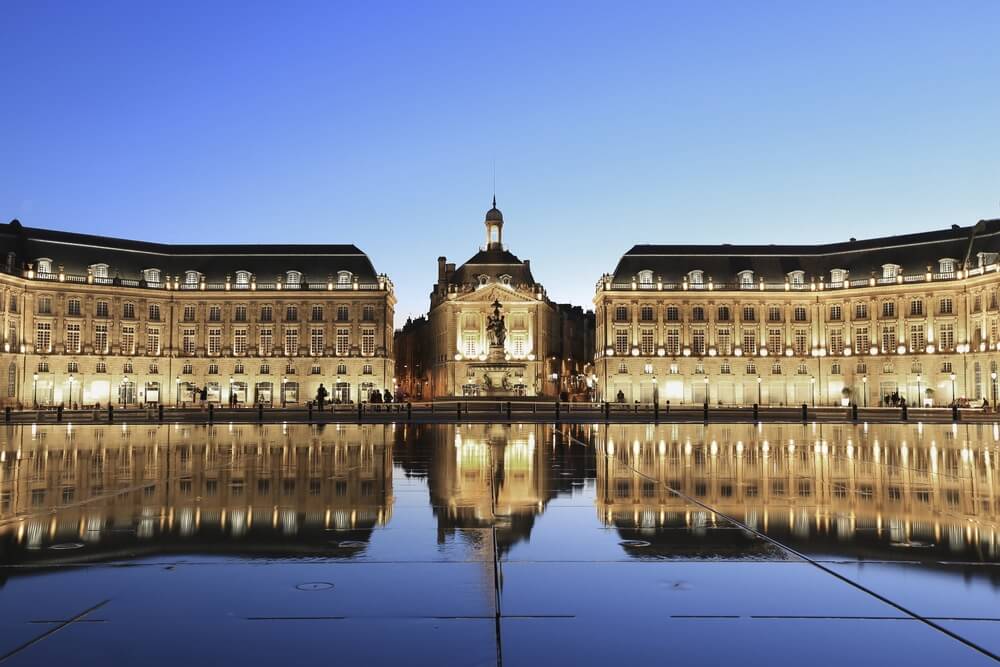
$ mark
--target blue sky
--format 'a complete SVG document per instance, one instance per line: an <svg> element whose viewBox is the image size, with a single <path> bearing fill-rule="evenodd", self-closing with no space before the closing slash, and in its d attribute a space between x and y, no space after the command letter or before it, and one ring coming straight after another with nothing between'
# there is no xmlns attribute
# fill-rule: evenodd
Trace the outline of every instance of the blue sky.
<svg viewBox="0 0 1000 667"><path fill-rule="evenodd" d="M596 280L634 243L819 242L940 228L1000 215L1000 52L1000 2L813 2L611 3L71 2L1 1L0 9L0 217L36 226L172 242L353 242L366 251L398 288L397 323L426 310L439 254L461 264L483 243L482 219L492 194L494 161L498 202L506 218L505 240L557 300L590 305Z"/></svg>

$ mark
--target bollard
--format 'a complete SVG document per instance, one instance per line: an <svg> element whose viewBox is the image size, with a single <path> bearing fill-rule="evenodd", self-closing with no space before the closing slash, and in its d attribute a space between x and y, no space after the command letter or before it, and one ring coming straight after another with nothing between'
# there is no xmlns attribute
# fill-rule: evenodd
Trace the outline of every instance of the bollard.
<svg viewBox="0 0 1000 667"><path fill-rule="evenodd" d="M158 404L158 418L161 423L164 419L164 406L162 403Z"/></svg>
<svg viewBox="0 0 1000 667"><path fill-rule="evenodd" d="M907 421L908 419L908 407L905 403L901 407L901 417L903 421Z"/></svg>
<svg viewBox="0 0 1000 667"><path fill-rule="evenodd" d="M63 409L64 409L62 404L61 404L57 406L57 411L56 420L57 422L61 422L63 418Z"/></svg>
<svg viewBox="0 0 1000 667"><path fill-rule="evenodd" d="M859 410L857 405L853 403L852 408L852 417L853 421L857 422L859 418Z"/></svg>
<svg viewBox="0 0 1000 667"><path fill-rule="evenodd" d="M507 401L506 407L507 419L511 419L512 413L512 406L511 401Z"/></svg>
<svg viewBox="0 0 1000 667"><path fill-rule="evenodd" d="M955 422L959 421L959 409L957 404L952 405L952 420ZM8 418L9 416L9 408L7 408L8 412Z"/></svg>
<svg viewBox="0 0 1000 667"><path fill-rule="evenodd" d="M801 406L802 421L805 422L808 420L808 407L806 403L803 403Z"/></svg>
<svg viewBox="0 0 1000 667"><path fill-rule="evenodd" d="M759 406L756 402L753 405L753 420L755 421L759 421Z"/></svg>
<svg viewBox="0 0 1000 667"><path fill-rule="evenodd" d="M703 405L703 419L706 423L709 419L709 406L707 400Z"/></svg>
<svg viewBox="0 0 1000 667"><path fill-rule="evenodd" d="M212 424L214 417L214 404L209 402L208 407L208 422Z"/></svg>
<svg viewBox="0 0 1000 667"><path fill-rule="evenodd" d="M560 402L557 400L555 403L555 419L558 420L560 419Z"/></svg>
<svg viewBox="0 0 1000 667"><path fill-rule="evenodd" d="M114 410L113 405L109 402L108 409L108 422L109 424L113 422L113 416Z"/></svg>
<svg viewBox="0 0 1000 667"><path fill-rule="evenodd" d="M8 407L5 407L5 421L6 423L10 423L12 418L12 410L10 406L6 406Z"/></svg>
<svg viewBox="0 0 1000 667"><path fill-rule="evenodd" d="M313 420L313 403L309 401L308 406L308 420L311 421Z"/></svg>
<svg viewBox="0 0 1000 667"><path fill-rule="evenodd" d="M670 402L668 399L665 404L665 414L668 415L669 415L670 409Z"/></svg>

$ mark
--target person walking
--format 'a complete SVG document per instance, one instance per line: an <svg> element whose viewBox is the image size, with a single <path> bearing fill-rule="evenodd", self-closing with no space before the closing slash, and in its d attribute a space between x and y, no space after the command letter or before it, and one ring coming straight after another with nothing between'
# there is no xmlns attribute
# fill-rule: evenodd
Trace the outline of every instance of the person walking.
<svg viewBox="0 0 1000 667"><path fill-rule="evenodd" d="M616 397L618 403L625 403L625 396L623 390L619 390Z"/></svg>
<svg viewBox="0 0 1000 667"><path fill-rule="evenodd" d="M324 407L325 401L328 395L328 392L322 382L317 390L316 397L316 401L319 411L322 411Z"/></svg>
<svg viewBox="0 0 1000 667"><path fill-rule="evenodd" d="M383 394L383 402L388 404L393 402L393 398L392 394L388 388L385 388Z"/></svg>
<svg viewBox="0 0 1000 667"><path fill-rule="evenodd" d="M200 406L203 412L206 409L208 392L207 391L207 386L203 386L199 392Z"/></svg>

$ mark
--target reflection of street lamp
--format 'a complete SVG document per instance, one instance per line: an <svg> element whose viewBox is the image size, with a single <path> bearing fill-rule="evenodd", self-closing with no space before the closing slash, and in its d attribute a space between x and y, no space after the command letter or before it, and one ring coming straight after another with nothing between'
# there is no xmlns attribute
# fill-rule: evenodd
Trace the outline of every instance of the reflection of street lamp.
<svg viewBox="0 0 1000 667"><path fill-rule="evenodd" d="M33 377L33 404L36 409L38 407L37 398L37 388L38 374L34 372Z"/></svg>
<svg viewBox="0 0 1000 667"><path fill-rule="evenodd" d="M129 393L128 389L129 383L129 379L126 374L122 379L122 390L120 394L120 398L125 400L120 400L126 408L128 405L128 399Z"/></svg>
<svg viewBox="0 0 1000 667"><path fill-rule="evenodd" d="M814 408L816 404L816 380L815 376L811 376L810 379L812 390L812 404Z"/></svg>
<svg viewBox="0 0 1000 667"><path fill-rule="evenodd" d="M762 404L762 379L759 374L756 379L758 390L758 405Z"/></svg>
<svg viewBox="0 0 1000 667"><path fill-rule="evenodd" d="M951 386L952 392L952 404L954 405L956 401L955 386L956 375L953 371L950 375Z"/></svg>
<svg viewBox="0 0 1000 667"><path fill-rule="evenodd" d="M919 372L917 375L918 395L918 406L923 406L923 398L921 388L921 384L922 376Z"/></svg>
<svg viewBox="0 0 1000 667"><path fill-rule="evenodd" d="M68 402L72 410L73 403L73 388L74 378L72 374L68 375L69 394L69 398Z"/></svg>
<svg viewBox="0 0 1000 667"><path fill-rule="evenodd" d="M863 378L863 384L864 402L864 406L867 407L868 401L868 394L867 385L868 379L866 374Z"/></svg>
<svg viewBox="0 0 1000 667"><path fill-rule="evenodd" d="M287 377L283 376L281 380L281 398L282 408L286 407L286 391L285 386L287 382Z"/></svg>

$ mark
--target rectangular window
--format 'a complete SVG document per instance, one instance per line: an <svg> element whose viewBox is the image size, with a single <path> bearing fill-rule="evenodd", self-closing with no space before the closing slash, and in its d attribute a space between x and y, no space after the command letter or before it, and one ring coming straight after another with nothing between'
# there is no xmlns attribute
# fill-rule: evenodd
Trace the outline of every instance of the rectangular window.
<svg viewBox="0 0 1000 667"><path fill-rule="evenodd" d="M187 322L191 322L195 321L196 309L195 305L189 304L184 306L183 311L183 321Z"/></svg>
<svg viewBox="0 0 1000 667"><path fill-rule="evenodd" d="M157 327L148 327L146 334L146 348L147 354L154 355L159 355L161 352L161 344L160 329Z"/></svg>
<svg viewBox="0 0 1000 667"><path fill-rule="evenodd" d="M375 328L363 328L361 333L362 341L361 339L362 355L367 356L372 356L375 352Z"/></svg>
<svg viewBox="0 0 1000 667"><path fill-rule="evenodd" d="M840 321L842 318L842 312L840 304L835 304L830 306L830 321Z"/></svg>
<svg viewBox="0 0 1000 667"><path fill-rule="evenodd" d="M728 356L732 354L732 337L730 329L726 328L717 330L717 341L718 353L722 356Z"/></svg>
<svg viewBox="0 0 1000 667"><path fill-rule="evenodd" d="M756 321L755 310L753 306L743 306L743 321Z"/></svg>
<svg viewBox="0 0 1000 667"><path fill-rule="evenodd" d="M910 308L910 316L921 316L924 314L923 305L923 300L915 298L911 299Z"/></svg>
<svg viewBox="0 0 1000 667"><path fill-rule="evenodd" d="M514 333L511 338L512 342L512 352L515 357L523 357L526 353L526 335L523 333Z"/></svg>
<svg viewBox="0 0 1000 667"><path fill-rule="evenodd" d="M855 305L855 319L868 319L868 314L867 303L861 302L857 302Z"/></svg>
<svg viewBox="0 0 1000 667"><path fill-rule="evenodd" d="M148 308L148 319L151 321L155 321L157 322L161 320L161 310L159 304L150 304Z"/></svg>
<svg viewBox="0 0 1000 667"><path fill-rule="evenodd" d="M244 327L234 328L233 335L233 351L234 355L241 356L246 355L248 350L248 330Z"/></svg>
<svg viewBox="0 0 1000 667"><path fill-rule="evenodd" d="M696 356L704 356L705 352L705 331L702 329L697 329L692 332L692 353Z"/></svg>
<svg viewBox="0 0 1000 667"><path fill-rule="evenodd" d="M322 305L313 305L311 309L311 320L315 322L319 322L323 321L324 317L324 310Z"/></svg>
<svg viewBox="0 0 1000 667"><path fill-rule="evenodd" d="M108 324L95 324L94 343L95 352L99 354L106 354L108 350Z"/></svg>
<svg viewBox="0 0 1000 667"><path fill-rule="evenodd" d="M46 323L40 322L36 324L36 337L35 346L37 352L51 352L51 323Z"/></svg>
<svg viewBox="0 0 1000 667"><path fill-rule="evenodd" d="M192 328L186 328L182 330L182 349L184 354L190 356L195 354L196 344L195 333L196 335L196 330Z"/></svg>
<svg viewBox="0 0 1000 667"><path fill-rule="evenodd" d="M844 351L844 339L842 330L838 329L830 330L830 345L829 350L832 355L842 355Z"/></svg>
<svg viewBox="0 0 1000 667"><path fill-rule="evenodd" d="M640 320L644 322L650 322L654 321L654 310L652 306L646 305L642 305L640 312Z"/></svg>
<svg viewBox="0 0 1000 667"><path fill-rule="evenodd" d="M465 332L463 335L463 354L467 357L473 357L477 355L478 349L478 334L473 332Z"/></svg>
<svg viewBox="0 0 1000 667"><path fill-rule="evenodd" d="M135 319L135 304L131 302L127 302L123 304L122 318L127 319Z"/></svg>
<svg viewBox="0 0 1000 667"><path fill-rule="evenodd" d="M336 331L336 356L346 356L349 354L350 346L350 340L349 329L345 328L338 328Z"/></svg>
<svg viewBox="0 0 1000 667"><path fill-rule="evenodd" d="M209 318L208 318L210 322L217 322L221 321L221 306L217 305L212 305L209 309Z"/></svg>
<svg viewBox="0 0 1000 667"><path fill-rule="evenodd" d="M75 324L66 324L66 353L77 354L81 352L81 325L77 323Z"/></svg>
<svg viewBox="0 0 1000 667"><path fill-rule="evenodd" d="M757 355L757 342L756 331L753 329L744 329L742 333L743 343L743 353L749 355Z"/></svg>
<svg viewBox="0 0 1000 667"><path fill-rule="evenodd" d="M273 319L273 307L269 305L265 305L261 307L260 314L260 322L271 322Z"/></svg>
<svg viewBox="0 0 1000 667"><path fill-rule="evenodd" d="M286 306L286 321L290 322L294 322L298 320L298 316L297 307L293 305Z"/></svg>
<svg viewBox="0 0 1000 667"><path fill-rule="evenodd" d="M768 349L771 354L776 355L780 355L783 350L783 333L781 328L770 328L768 331Z"/></svg>
<svg viewBox="0 0 1000 667"><path fill-rule="evenodd" d="M797 355L802 356L807 354L809 349L809 342L808 331L805 329L796 329L794 332L794 353Z"/></svg>
<svg viewBox="0 0 1000 667"><path fill-rule="evenodd" d="M310 351L313 356L318 356L323 354L324 342L324 330L320 327L312 327L310 334Z"/></svg>
<svg viewBox="0 0 1000 667"><path fill-rule="evenodd" d="M81 316L81 303L80 299L69 299L67 303L67 314L71 316Z"/></svg>
<svg viewBox="0 0 1000 667"><path fill-rule="evenodd" d="M41 296L38 300L38 314L52 314L52 301L51 297L47 296Z"/></svg>
<svg viewBox="0 0 1000 667"><path fill-rule="evenodd" d="M780 307L776 306L770 306L768 310L768 320L771 322L779 322L782 320Z"/></svg>
<svg viewBox="0 0 1000 667"><path fill-rule="evenodd" d="M923 352L925 349L925 334L923 325L910 325L909 346L912 351Z"/></svg>
<svg viewBox="0 0 1000 667"><path fill-rule="evenodd" d="M248 310L246 305L242 304L234 306L233 316L233 320L237 322L246 322L248 319Z"/></svg>
<svg viewBox="0 0 1000 667"><path fill-rule="evenodd" d="M221 328L208 328L208 355L216 356L221 353L221 346L222 332Z"/></svg>
<svg viewBox="0 0 1000 667"><path fill-rule="evenodd" d="M298 329L294 327L286 327L284 333L284 352L285 356L293 356L297 354L298 350Z"/></svg>
<svg viewBox="0 0 1000 667"><path fill-rule="evenodd" d="M337 308L337 321L342 322L349 321L349 307L346 305L338 305Z"/></svg>
<svg viewBox="0 0 1000 667"><path fill-rule="evenodd" d="M678 329L668 329L666 333L666 352L668 355L675 356L679 355L680 351L680 333Z"/></svg>
<svg viewBox="0 0 1000 667"><path fill-rule="evenodd" d="M259 354L262 356L266 356L271 354L273 350L273 330L269 327L259 329Z"/></svg>
<svg viewBox="0 0 1000 667"><path fill-rule="evenodd" d="M627 355L629 352L629 333L627 329L616 329L615 334L615 353L619 355Z"/></svg>
<svg viewBox="0 0 1000 667"><path fill-rule="evenodd" d="M953 302L951 298L945 297L940 300L940 308L939 310L940 314L953 314Z"/></svg>
<svg viewBox="0 0 1000 667"><path fill-rule="evenodd" d="M855 329L855 350L860 354L864 354L869 352L870 346L869 336L867 327L860 327Z"/></svg>
<svg viewBox="0 0 1000 667"><path fill-rule="evenodd" d="M120 348L122 354L131 355L135 355L136 335L136 330L134 325L122 326L121 333L121 344Z"/></svg>
<svg viewBox="0 0 1000 667"><path fill-rule="evenodd" d="M670 322L676 322L680 320L679 308L675 306L668 306L666 310L666 320Z"/></svg>
<svg viewBox="0 0 1000 667"><path fill-rule="evenodd" d="M884 301L882 304L882 317L895 317L895 301Z"/></svg>
<svg viewBox="0 0 1000 667"><path fill-rule="evenodd" d="M625 306L617 306L615 309L615 321L623 322L628 320L628 308Z"/></svg>
<svg viewBox="0 0 1000 667"><path fill-rule="evenodd" d="M375 311L374 306L370 305L364 305L362 313L362 320L367 322L371 322L375 320Z"/></svg>
<svg viewBox="0 0 1000 667"><path fill-rule="evenodd" d="M655 351L654 346L654 331L651 329L643 329L640 333L640 353L645 356L649 356L653 355Z"/></svg>
<svg viewBox="0 0 1000 667"><path fill-rule="evenodd" d="M98 317L109 317L109 305L107 301L97 301L96 304L95 315Z"/></svg>
<svg viewBox="0 0 1000 667"><path fill-rule="evenodd" d="M883 353L891 353L896 351L897 344L896 331L894 326L890 325L887 325L882 327L882 349Z"/></svg>
<svg viewBox="0 0 1000 667"><path fill-rule="evenodd" d="M939 346L942 351L952 351L954 348L954 325L950 323L943 323L938 325L938 342Z"/></svg>
<svg viewBox="0 0 1000 667"><path fill-rule="evenodd" d="M793 313L795 322L803 322L807 321L807 312L805 306L795 306Z"/></svg>

